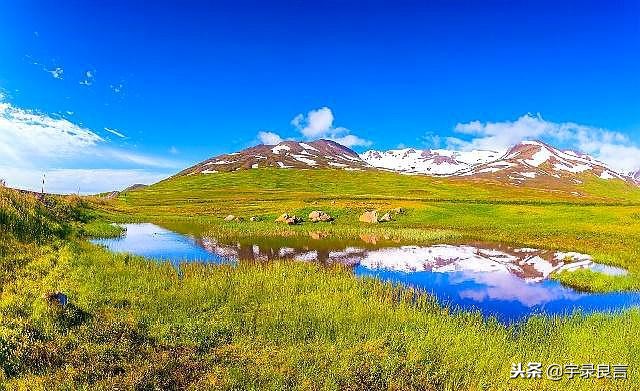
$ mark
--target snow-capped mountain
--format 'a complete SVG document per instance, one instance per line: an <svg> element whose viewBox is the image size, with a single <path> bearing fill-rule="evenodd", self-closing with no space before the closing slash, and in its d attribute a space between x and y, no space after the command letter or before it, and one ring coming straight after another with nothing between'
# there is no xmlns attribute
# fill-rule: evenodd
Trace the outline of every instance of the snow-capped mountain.
<svg viewBox="0 0 640 391"><path fill-rule="evenodd" d="M497 180L517 185L526 184L539 184L552 188L560 184L581 184L585 175L591 175L604 180L621 180L640 186L640 171L633 174L623 175L610 168L605 164L588 155L568 150L561 150L539 141L524 141L512 147L504 153L495 151L481 150L464 152L441 149L423 150L409 148L384 151L371 150L359 155L351 149L329 140L318 140L309 142L284 141L276 145L258 145L238 152L226 154L211 158L183 171L177 175L205 174L271 167L289 169L383 170L416 175Z"/></svg>
<svg viewBox="0 0 640 391"><path fill-rule="evenodd" d="M349 170L357 170L372 169L369 165L365 162L352 150L338 143L327 140L316 140L318 141L306 142L285 141L275 145L258 145L238 152L221 155L214 157L182 171L179 175L186 175L200 173L209 174L247 169L264 168L268 167L306 169L331 168Z"/></svg>
<svg viewBox="0 0 640 391"><path fill-rule="evenodd" d="M451 175L479 164L490 162L498 159L503 155L499 152L493 151L479 150L466 152L441 149L425 150L408 148L384 151L370 150L360 155L361 158L371 166L384 169L409 173L432 175L436 176L441 175Z"/></svg>
<svg viewBox="0 0 640 391"><path fill-rule="evenodd" d="M619 174L601 162L588 155L568 150L562 151L539 141L524 141L512 147L503 157L494 161L477 165L455 174L459 176L488 177L515 183L521 183L535 179L554 180L566 180L581 183L577 175L585 173L594 175L602 179L611 179L630 180L627 176Z"/></svg>

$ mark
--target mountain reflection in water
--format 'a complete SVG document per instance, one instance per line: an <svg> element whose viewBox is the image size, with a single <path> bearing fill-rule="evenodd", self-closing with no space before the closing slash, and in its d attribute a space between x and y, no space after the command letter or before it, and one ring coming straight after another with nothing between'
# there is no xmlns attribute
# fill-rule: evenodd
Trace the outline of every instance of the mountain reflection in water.
<svg viewBox="0 0 640 391"><path fill-rule="evenodd" d="M625 274L626 270L594 263L590 256L584 254L527 248L513 248L500 244L473 244L457 245L441 244L429 246L401 245L392 241L368 237L357 240L338 240L319 236L315 238L257 238L250 241L224 240L208 237L183 235L152 224L124 224L127 231L122 238L94 240L113 251L129 253L169 261L178 267L181 262L233 263L241 261L265 262L276 259L288 259L310 262L318 262L327 265L339 263L352 266L355 275L375 278L421 289L435 295L442 303L465 310L478 310L486 316L494 316L504 323L516 321L533 314L562 315L578 310L584 313L604 311L617 311L640 304L640 295L635 292L584 294L548 278L552 272L585 268L613 275Z"/></svg>

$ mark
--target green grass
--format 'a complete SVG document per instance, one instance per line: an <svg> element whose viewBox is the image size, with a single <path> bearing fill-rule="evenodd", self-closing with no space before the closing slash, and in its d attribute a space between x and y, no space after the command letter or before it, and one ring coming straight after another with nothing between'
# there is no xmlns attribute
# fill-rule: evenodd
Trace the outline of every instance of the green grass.
<svg viewBox="0 0 640 391"><path fill-rule="evenodd" d="M520 325L506 327L477 313L455 312L439 305L429 295L370 279L355 278L349 269L300 262L240 263L237 267L190 264L182 265L179 273L170 265L110 252L84 241L85 237L119 235L107 221L157 221L179 231L193 230L231 236L292 236L306 241L310 232L322 231L336 238L357 238L368 235L420 243L482 240L591 253L600 261L629 268L631 275L616 278L588 272L562 273L555 278L585 290L637 289L640 221L637 190L616 184L607 195L600 183L589 184L593 193L581 200L532 189L382 174L379 178L366 173L266 171L180 178L128 194L115 201L54 197L44 201L2 189L0 206L3 252L0 256L0 389L275 389L553 390L640 389L640 378L634 374L640 362L640 312L636 309L617 314L576 315L561 318L535 317ZM533 361L546 364L621 363L630 365L630 380L508 380L511 363ZM271 221L283 211L303 215L314 209L325 209L337 217L336 222L287 227ZM389 209L402 205L408 212L389 223L372 226L357 222L358 214L369 208ZM265 217L261 222L226 223L221 219L228 214ZM65 308L45 299L53 292L64 292L70 302ZM322 184L332 177L340 183Z"/></svg>
<svg viewBox="0 0 640 391"><path fill-rule="evenodd" d="M533 318L518 327L506 328L475 313L453 313L437 305L430 297L374 280L354 278L346 268L327 269L315 264L278 262L262 265L217 266L185 265L180 278L170 266L135 257L111 254L88 243L69 242L53 247L21 269L3 289L0 305L0 357L6 388L53 389L136 389L213 389L432 389L436 390L527 389L633 389L640 386L637 376L625 382L607 380L509 381L511 362L541 361L545 363L598 362L638 364L640 344L633 331L640 325L640 313L634 310L620 315L575 316L561 319ZM64 309L47 304L42 295L52 291L66 292L71 303Z"/></svg>
<svg viewBox="0 0 640 391"><path fill-rule="evenodd" d="M287 170L265 169L206 175L177 177L123 196L118 201L102 206L112 219L120 221L152 221L185 233L240 237L291 236L308 237L310 232L320 232L334 237L355 238L365 235L389 238L416 243L484 241L565 251L577 251L592 255L598 262L625 268L631 272L630 276L613 278L597 274L579 281L581 274L570 277L558 277L562 282L586 290L598 291L640 289L640 217L640 189L618 181L604 181L584 176L582 185L571 185L553 190L515 186L483 181L442 179L389 173L349 172L338 170ZM272 221L283 212L305 216L314 209L323 209L337 218L333 224L306 224L296 227L279 226ZM407 208L407 214L398 216L396 221L375 226L359 223L358 216L366 210L375 209L386 211L398 207ZM244 217L258 216L263 219L259 222L226 223L222 220L228 213ZM573 196L574 190L585 195L580 197Z"/></svg>
<svg viewBox="0 0 640 391"><path fill-rule="evenodd" d="M81 231L84 236L95 238L112 238L121 236L126 232L120 226L101 219L97 219L89 222L83 225Z"/></svg>

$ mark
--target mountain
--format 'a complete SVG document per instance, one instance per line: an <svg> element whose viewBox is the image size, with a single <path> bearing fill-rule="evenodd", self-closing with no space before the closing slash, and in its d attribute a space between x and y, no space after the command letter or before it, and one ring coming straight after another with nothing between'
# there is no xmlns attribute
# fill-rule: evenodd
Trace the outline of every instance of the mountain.
<svg viewBox="0 0 640 391"><path fill-rule="evenodd" d="M134 184L122 190L122 193L144 189L144 188L148 187L148 185L142 184Z"/></svg>
<svg viewBox="0 0 640 391"><path fill-rule="evenodd" d="M217 156L186 169L177 175L207 174L268 167L291 169L306 169L381 170L398 172L406 174L496 180L517 185L525 184L540 185L551 189L563 184L576 185L582 183L586 174L605 180L617 179L640 185L640 171L632 176L620 174L603 163L588 155L569 150L561 150L539 141L524 141L512 147L504 154L496 151L480 150L464 152L440 149L430 150L422 150L409 148L384 151L371 150L359 155L352 150L333 141L325 140L308 142L285 141L275 145L259 145L237 152Z"/></svg>
<svg viewBox="0 0 640 391"><path fill-rule="evenodd" d="M628 175L631 179L639 185L640 185L640 169L634 172L630 172Z"/></svg>
<svg viewBox="0 0 640 391"><path fill-rule="evenodd" d="M187 175L199 173L207 174L209 173L228 172L245 169L272 167L279 168L313 169L324 168L351 170L358 170L373 169L367 163L362 160L356 152L338 143L328 140L316 140L318 141L306 142L285 141L275 145L259 145L237 152L214 157L182 171L179 175Z"/></svg>
<svg viewBox="0 0 640 391"><path fill-rule="evenodd" d="M582 182L579 176L586 174L591 174L601 179L618 179L628 181L629 178L616 172L601 162L588 155L568 150L560 150L539 141L524 141L510 148L504 156L494 161L477 165L463 171L456 173L456 176L467 176L496 179L518 184L531 181L570 181L577 184Z"/></svg>
<svg viewBox="0 0 640 391"><path fill-rule="evenodd" d="M373 167L413 174L423 174L436 176L445 175L451 175L463 170L468 169L476 165L493 161L501 157L501 153L494 151L479 150L467 152L440 149L430 150L431 149L424 150L408 148L384 151L370 150L360 155L363 160Z"/></svg>

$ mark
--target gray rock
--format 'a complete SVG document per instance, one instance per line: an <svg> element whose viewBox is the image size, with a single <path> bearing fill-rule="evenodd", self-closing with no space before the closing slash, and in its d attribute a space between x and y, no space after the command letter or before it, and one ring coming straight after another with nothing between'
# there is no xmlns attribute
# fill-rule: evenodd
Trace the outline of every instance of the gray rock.
<svg viewBox="0 0 640 391"><path fill-rule="evenodd" d="M377 221L382 222L388 222L393 220L393 219L390 213L386 213Z"/></svg>
<svg viewBox="0 0 640 391"><path fill-rule="evenodd" d="M323 211L317 210L311 212L308 217L311 222L329 222L334 220L334 218L325 212Z"/></svg>

